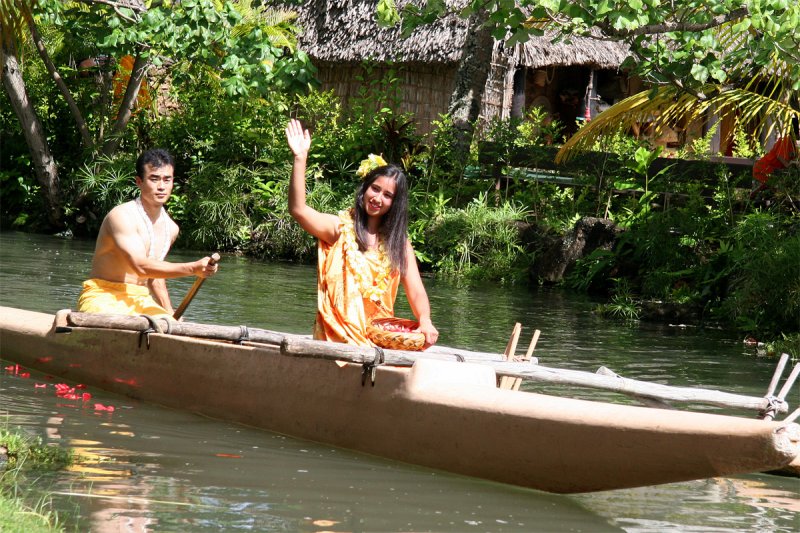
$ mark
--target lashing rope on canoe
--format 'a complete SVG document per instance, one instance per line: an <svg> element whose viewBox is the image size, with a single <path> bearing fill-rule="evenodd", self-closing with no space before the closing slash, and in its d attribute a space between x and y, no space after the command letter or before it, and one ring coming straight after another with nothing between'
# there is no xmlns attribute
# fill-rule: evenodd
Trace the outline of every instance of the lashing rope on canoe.
<svg viewBox="0 0 800 533"><path fill-rule="evenodd" d="M375 382L377 367L384 364L385 360L385 353L381 347L375 346L375 357L372 362L362 364L362 377L361 381L362 387L365 385L367 374L370 373L371 384L374 388Z"/></svg>
<svg viewBox="0 0 800 533"><path fill-rule="evenodd" d="M775 414L779 412L780 409L785 403L783 399L776 396L771 395L763 397L767 403L765 407L759 414L759 418L765 418L769 417L770 420L774 418Z"/></svg>
<svg viewBox="0 0 800 533"><path fill-rule="evenodd" d="M140 315L140 316L146 319L149 325L147 328L139 332L139 338L138 345L140 349L141 347L143 337L146 341L146 346L149 351L150 347L150 341L149 334L152 333L164 333L164 332L157 320L153 317L149 315L144 314ZM168 320L168 330L171 330Z"/></svg>
<svg viewBox="0 0 800 533"><path fill-rule="evenodd" d="M240 325L240 335L238 339L233 342L236 344L242 345L241 344L250 340L249 328L245 325Z"/></svg>

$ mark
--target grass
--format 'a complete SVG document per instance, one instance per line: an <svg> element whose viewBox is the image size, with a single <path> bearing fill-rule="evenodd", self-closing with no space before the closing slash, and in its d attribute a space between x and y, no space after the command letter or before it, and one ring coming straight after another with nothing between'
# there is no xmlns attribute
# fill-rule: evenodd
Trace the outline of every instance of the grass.
<svg viewBox="0 0 800 533"><path fill-rule="evenodd" d="M20 430L15 431L0 428L0 531L7 533L61 532L65 530L59 523L57 515L51 510L52 504L49 496L41 497L34 506L27 503L32 499L22 489L26 472L61 469L71 464L74 459L73 451L54 446L46 446L40 437L34 437L26 434Z"/></svg>
<svg viewBox="0 0 800 533"><path fill-rule="evenodd" d="M49 499L42 499L34 508L26 505L23 498L17 492L0 489L0 531L7 533L49 533L66 531L59 524L58 519L54 512L49 510L51 504Z"/></svg>

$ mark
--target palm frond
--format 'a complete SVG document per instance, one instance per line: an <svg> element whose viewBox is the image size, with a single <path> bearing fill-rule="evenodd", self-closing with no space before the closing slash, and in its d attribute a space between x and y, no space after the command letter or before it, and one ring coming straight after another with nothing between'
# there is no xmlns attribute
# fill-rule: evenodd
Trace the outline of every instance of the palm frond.
<svg viewBox="0 0 800 533"><path fill-rule="evenodd" d="M751 88L734 88L713 84L703 86L702 93L708 97L701 98L672 86L664 86L634 95L612 106L582 128L565 143L556 155L556 162L560 163L569 160L579 152L588 150L603 137L622 131L626 132L643 123L651 123L656 136L666 127L676 128L699 123L706 125L712 120L731 119L733 128L743 127L759 138L766 138L773 134L780 136L790 135L793 120L800 120L800 110L797 106L797 98L785 89L774 89L763 95L753 83Z"/></svg>
<svg viewBox="0 0 800 533"><path fill-rule="evenodd" d="M233 28L232 33L236 38L246 35L257 29L261 31L273 46L282 48L287 47L293 51L296 46L296 28L290 23L297 18L297 13L289 10L271 8L261 5L254 7L251 0L241 0L234 4L236 10L243 19Z"/></svg>

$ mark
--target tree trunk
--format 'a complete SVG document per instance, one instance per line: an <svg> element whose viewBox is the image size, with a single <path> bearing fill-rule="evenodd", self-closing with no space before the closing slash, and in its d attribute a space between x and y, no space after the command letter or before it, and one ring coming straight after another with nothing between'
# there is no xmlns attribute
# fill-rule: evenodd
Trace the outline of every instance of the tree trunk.
<svg viewBox="0 0 800 533"><path fill-rule="evenodd" d="M494 40L490 32L483 24L487 17L487 13L482 9L472 14L469 19L469 24L460 62L456 77L454 90L451 97L448 111L452 119L457 132L457 150L467 155L473 135L475 123L479 117L486 83L491 66Z"/></svg>
<svg viewBox="0 0 800 533"><path fill-rule="evenodd" d="M2 81L12 106L21 126L31 156L36 178L42 189L48 209L48 222L51 228L59 230L65 227L57 167L50 151L42 125L28 96L13 43L5 42L2 45Z"/></svg>
<svg viewBox="0 0 800 533"><path fill-rule="evenodd" d="M84 149L91 149L93 145L92 139L87 125L73 97L48 53L29 8L22 2L22 12L27 23L36 48L39 55L55 83L68 105L81 137L82 145Z"/></svg>
<svg viewBox="0 0 800 533"><path fill-rule="evenodd" d="M139 53L135 59L125 94L123 97L117 117L112 130L107 141L104 143L103 154L107 156L113 155L119 146L120 140L131 117L141 85L151 65L150 61Z"/></svg>

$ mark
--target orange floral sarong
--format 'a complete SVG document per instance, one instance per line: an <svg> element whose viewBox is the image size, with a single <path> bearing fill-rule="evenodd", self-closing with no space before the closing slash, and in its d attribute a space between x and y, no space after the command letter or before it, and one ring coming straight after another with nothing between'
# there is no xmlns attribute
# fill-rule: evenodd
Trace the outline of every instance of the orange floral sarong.
<svg viewBox="0 0 800 533"><path fill-rule="evenodd" d="M382 241L376 250L358 251L351 211L341 211L339 215L340 221L340 237L331 245L319 240L318 251L318 310L313 335L315 339L359 345L374 346L367 336L366 328L373 319L393 316L393 307L400 281L399 271L392 269Z"/></svg>

